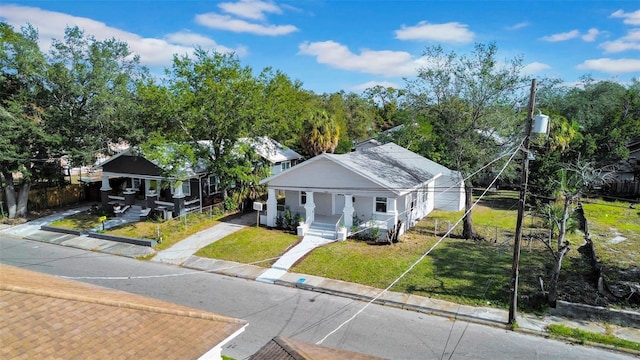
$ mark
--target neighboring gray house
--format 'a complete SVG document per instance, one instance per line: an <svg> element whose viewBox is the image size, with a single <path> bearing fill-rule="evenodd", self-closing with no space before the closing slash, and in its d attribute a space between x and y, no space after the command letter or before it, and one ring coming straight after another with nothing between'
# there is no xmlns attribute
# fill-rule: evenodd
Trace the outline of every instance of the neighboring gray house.
<svg viewBox="0 0 640 360"><path fill-rule="evenodd" d="M255 152L271 164L272 168L271 175L275 175L296 165L302 160L302 156L290 148L284 146L278 142L266 136L261 137L247 138L240 139L240 141L244 142L253 148Z"/></svg>
<svg viewBox="0 0 640 360"><path fill-rule="evenodd" d="M354 150L357 151L363 150L382 145L382 143L374 138L371 138L366 140L359 142L354 145Z"/></svg>
<svg viewBox="0 0 640 360"><path fill-rule="evenodd" d="M304 217L305 221L298 230L303 236L312 225L323 224L326 228L334 229L336 237L342 231L350 232L356 216L362 225L381 229L381 235L385 235L385 231L394 228L401 234L435 209L458 211L464 207L464 187L460 174L393 143L387 144L345 154L321 154L295 167L260 181L268 186L268 198L266 206L266 214L262 215L262 223L275 227L277 218L283 207ZM284 206L278 207L278 200L284 194Z"/></svg>

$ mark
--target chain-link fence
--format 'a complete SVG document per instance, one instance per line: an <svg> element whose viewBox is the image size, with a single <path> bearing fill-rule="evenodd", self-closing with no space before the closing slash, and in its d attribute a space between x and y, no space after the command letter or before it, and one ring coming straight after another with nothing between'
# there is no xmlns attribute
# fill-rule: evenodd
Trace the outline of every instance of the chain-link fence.
<svg viewBox="0 0 640 360"><path fill-rule="evenodd" d="M416 233L422 235L441 237L448 233L447 237L458 238L462 238L463 226L461 221L457 226L453 227L454 223L450 221L440 219L426 218L421 221L418 225L410 230ZM486 226L474 224L473 229L478 238L490 242L504 244L512 243L515 237L515 228L505 228L497 226ZM523 239L528 243L535 237L541 237L546 238L551 236L549 229L541 228L537 227L525 226L523 230Z"/></svg>

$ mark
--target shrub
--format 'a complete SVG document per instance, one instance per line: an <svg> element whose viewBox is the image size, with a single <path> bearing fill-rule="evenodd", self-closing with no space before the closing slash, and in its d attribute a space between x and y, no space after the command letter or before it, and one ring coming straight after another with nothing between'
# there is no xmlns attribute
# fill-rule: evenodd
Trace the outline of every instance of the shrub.
<svg viewBox="0 0 640 360"><path fill-rule="evenodd" d="M225 210L230 211L234 211L238 209L238 204L236 200L229 196L224 199L224 204Z"/></svg>

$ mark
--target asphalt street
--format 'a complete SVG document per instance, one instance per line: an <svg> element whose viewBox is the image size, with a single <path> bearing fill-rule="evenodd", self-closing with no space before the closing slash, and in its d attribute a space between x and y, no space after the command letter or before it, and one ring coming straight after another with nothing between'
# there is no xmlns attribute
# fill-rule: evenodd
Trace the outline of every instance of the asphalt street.
<svg viewBox="0 0 640 360"><path fill-rule="evenodd" d="M224 348L223 354L239 359L246 358L277 335L303 340L315 343L325 338L323 345L370 354L392 359L628 359L629 355L612 352L604 349L567 344L562 342L477 324L388 307L371 305L345 326L331 333L362 308L366 303L334 296L186 269L172 265L149 262L100 253L7 237L0 235L0 262L33 270L139 294L250 321L247 330Z"/></svg>

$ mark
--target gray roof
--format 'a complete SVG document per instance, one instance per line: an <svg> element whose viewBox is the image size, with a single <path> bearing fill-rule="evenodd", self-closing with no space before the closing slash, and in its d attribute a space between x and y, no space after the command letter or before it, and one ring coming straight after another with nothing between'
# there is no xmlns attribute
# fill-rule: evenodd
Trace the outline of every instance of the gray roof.
<svg viewBox="0 0 640 360"><path fill-rule="evenodd" d="M421 156L393 143L383 145L345 154L325 154L325 156L361 175L368 178L386 188L398 193L418 187L441 175L453 173L449 169L435 162Z"/></svg>
<svg viewBox="0 0 640 360"><path fill-rule="evenodd" d="M256 152L258 154L273 164L293 160L297 160L302 158L302 156L293 150L266 136L260 136L262 137L246 138L241 138L240 140L250 145Z"/></svg>

